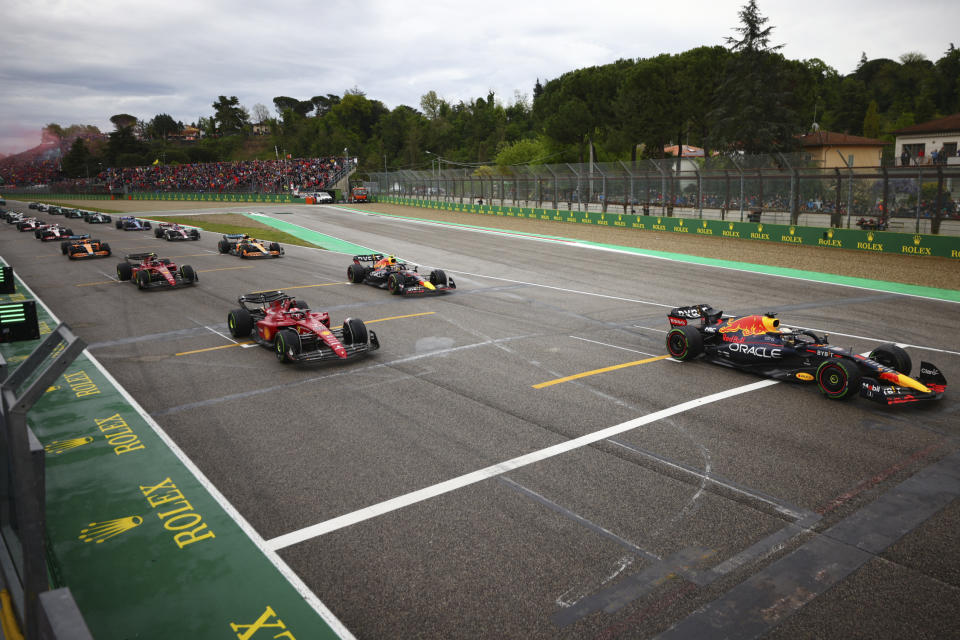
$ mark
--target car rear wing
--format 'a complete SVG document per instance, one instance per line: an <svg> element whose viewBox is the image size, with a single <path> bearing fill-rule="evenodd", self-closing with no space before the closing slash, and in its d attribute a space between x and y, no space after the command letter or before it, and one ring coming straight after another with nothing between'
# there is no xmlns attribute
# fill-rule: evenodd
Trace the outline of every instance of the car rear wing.
<svg viewBox="0 0 960 640"><path fill-rule="evenodd" d="M353 256L353 260L355 263L364 262L375 262L384 258L384 254L369 254L367 255L357 255Z"/></svg>
<svg viewBox="0 0 960 640"><path fill-rule="evenodd" d="M245 234L224 234L222 237L227 240L240 240L244 238Z"/></svg>
<svg viewBox="0 0 960 640"><path fill-rule="evenodd" d="M276 291L256 292L242 295L238 298L238 302L243 306L246 304L267 305L278 300L281 300L292 297L280 290L274 290Z"/></svg>
<svg viewBox="0 0 960 640"><path fill-rule="evenodd" d="M129 254L125 256L125 260L130 261L141 262L144 260L151 258L156 258L157 254L152 252L143 253Z"/></svg>
<svg viewBox="0 0 960 640"><path fill-rule="evenodd" d="M78 240L83 240L88 239L90 238L90 234L80 234L76 235L72 235L67 237L66 239L71 241Z"/></svg>
<svg viewBox="0 0 960 640"><path fill-rule="evenodd" d="M679 326L694 325L705 326L715 324L721 320L723 313L722 311L713 309L709 304L698 304L696 305L686 306L672 309L668 315L668 320L672 326Z"/></svg>

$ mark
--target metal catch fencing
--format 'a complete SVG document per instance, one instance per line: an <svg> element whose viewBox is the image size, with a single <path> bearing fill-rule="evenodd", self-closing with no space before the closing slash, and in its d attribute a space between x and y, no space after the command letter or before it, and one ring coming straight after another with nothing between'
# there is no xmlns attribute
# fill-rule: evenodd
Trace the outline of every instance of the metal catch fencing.
<svg viewBox="0 0 960 640"><path fill-rule="evenodd" d="M822 168L807 153L781 154L748 156L736 154L706 158L671 158L655 160L454 168L445 163L442 170L407 170L367 174L365 184L374 195L389 195L461 203L477 203L527 207L758 221L816 226L844 227L874 225L878 228L902 228L919 232L960 234L960 165L935 165L910 167ZM943 220L953 222L940 231Z"/></svg>

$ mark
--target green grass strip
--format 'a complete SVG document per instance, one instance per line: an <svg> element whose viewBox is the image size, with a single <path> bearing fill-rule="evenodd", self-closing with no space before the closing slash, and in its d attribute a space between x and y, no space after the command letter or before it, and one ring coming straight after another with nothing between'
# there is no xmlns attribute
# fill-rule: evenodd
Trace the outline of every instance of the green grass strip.
<svg viewBox="0 0 960 640"><path fill-rule="evenodd" d="M444 221L438 221L340 206L336 208L353 212L379 215L421 222L427 222L450 226L560 241L656 258L706 266L790 278L835 285L839 285L960 303L960 291L878 280L766 265L709 258L692 255L652 250L594 242L565 237L502 229Z"/></svg>
<svg viewBox="0 0 960 640"><path fill-rule="evenodd" d="M242 225L230 224L212 223L205 220L201 222L202 226L198 226L198 218L191 216L148 216L150 220L175 223L190 227L197 227L206 232L221 234L248 234L261 240L278 242L282 244L295 245L311 247L317 246L317 244L294 235L269 228L267 225L261 224ZM217 215L215 212L203 215ZM259 219L254 219L259 223Z"/></svg>
<svg viewBox="0 0 960 640"><path fill-rule="evenodd" d="M249 213L244 215L256 221L286 232L312 244L308 246L316 245L331 251L352 255L378 253L375 250L314 231L292 223L275 219L265 214Z"/></svg>

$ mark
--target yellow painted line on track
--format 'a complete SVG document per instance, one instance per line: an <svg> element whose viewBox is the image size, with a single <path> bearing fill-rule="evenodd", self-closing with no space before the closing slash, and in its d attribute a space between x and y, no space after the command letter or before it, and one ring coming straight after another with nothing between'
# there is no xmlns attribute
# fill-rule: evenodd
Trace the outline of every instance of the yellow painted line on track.
<svg viewBox="0 0 960 640"><path fill-rule="evenodd" d="M247 269L254 268L251 266L238 266L236 267L230 267L211 269L197 270L197 273L204 273L217 271L230 270Z"/></svg>
<svg viewBox="0 0 960 640"><path fill-rule="evenodd" d="M251 341L244 341L225 345L183 352L175 353L174 356L181 356L241 346L253 344ZM416 317L435 314L437 312L423 312L421 313L411 314L377 319L364 321L364 324L369 324L386 321ZM342 328L342 326L336 326L332 329L337 329Z"/></svg>
<svg viewBox="0 0 960 640"><path fill-rule="evenodd" d="M181 356L199 353L206 352L228 348L253 344L253 342L249 341L234 343L207 348L176 353L175 356Z"/></svg>
<svg viewBox="0 0 960 640"><path fill-rule="evenodd" d="M371 320L364 321L365 324L368 324L393 320L409 318L430 315L437 313L435 312L424 312L412 314L395 316Z"/></svg>
<svg viewBox="0 0 960 640"><path fill-rule="evenodd" d="M351 284L348 282L332 282L330 283L326 283L306 285L301 285L285 287L280 287L279 290L285 291L295 289L320 287L340 285ZM264 293L274 291L278 289L271 289L269 290L263 290L251 292L254 293Z"/></svg>
<svg viewBox="0 0 960 640"><path fill-rule="evenodd" d="M562 383L607 372L667 359L670 355L663 355L642 360L625 363L584 372L532 385L532 388L540 389Z"/></svg>

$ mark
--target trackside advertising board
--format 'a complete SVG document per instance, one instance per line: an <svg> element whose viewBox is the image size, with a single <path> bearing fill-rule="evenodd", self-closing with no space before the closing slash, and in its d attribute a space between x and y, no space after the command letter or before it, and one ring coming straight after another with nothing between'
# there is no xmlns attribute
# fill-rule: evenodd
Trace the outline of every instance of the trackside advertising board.
<svg viewBox="0 0 960 640"><path fill-rule="evenodd" d="M198 638L257 640L273 638L334 640L353 636L272 552L266 551L258 537L156 424L86 350L64 372L27 414L27 423L45 449L48 576L51 588L68 586L96 640ZM0 351L12 371L30 355L40 339L0 344ZM58 321L38 302L40 338L49 334ZM0 294L0 304L24 302L33 294L18 281L18 294Z"/></svg>
<svg viewBox="0 0 960 640"><path fill-rule="evenodd" d="M388 203L492 216L531 219L632 229L661 231L721 238L733 238L785 244L856 250L921 257L940 257L960 259L960 237L851 229L808 227L793 225L725 221L723 220L561 210L452 203L394 197L379 197L377 201Z"/></svg>

